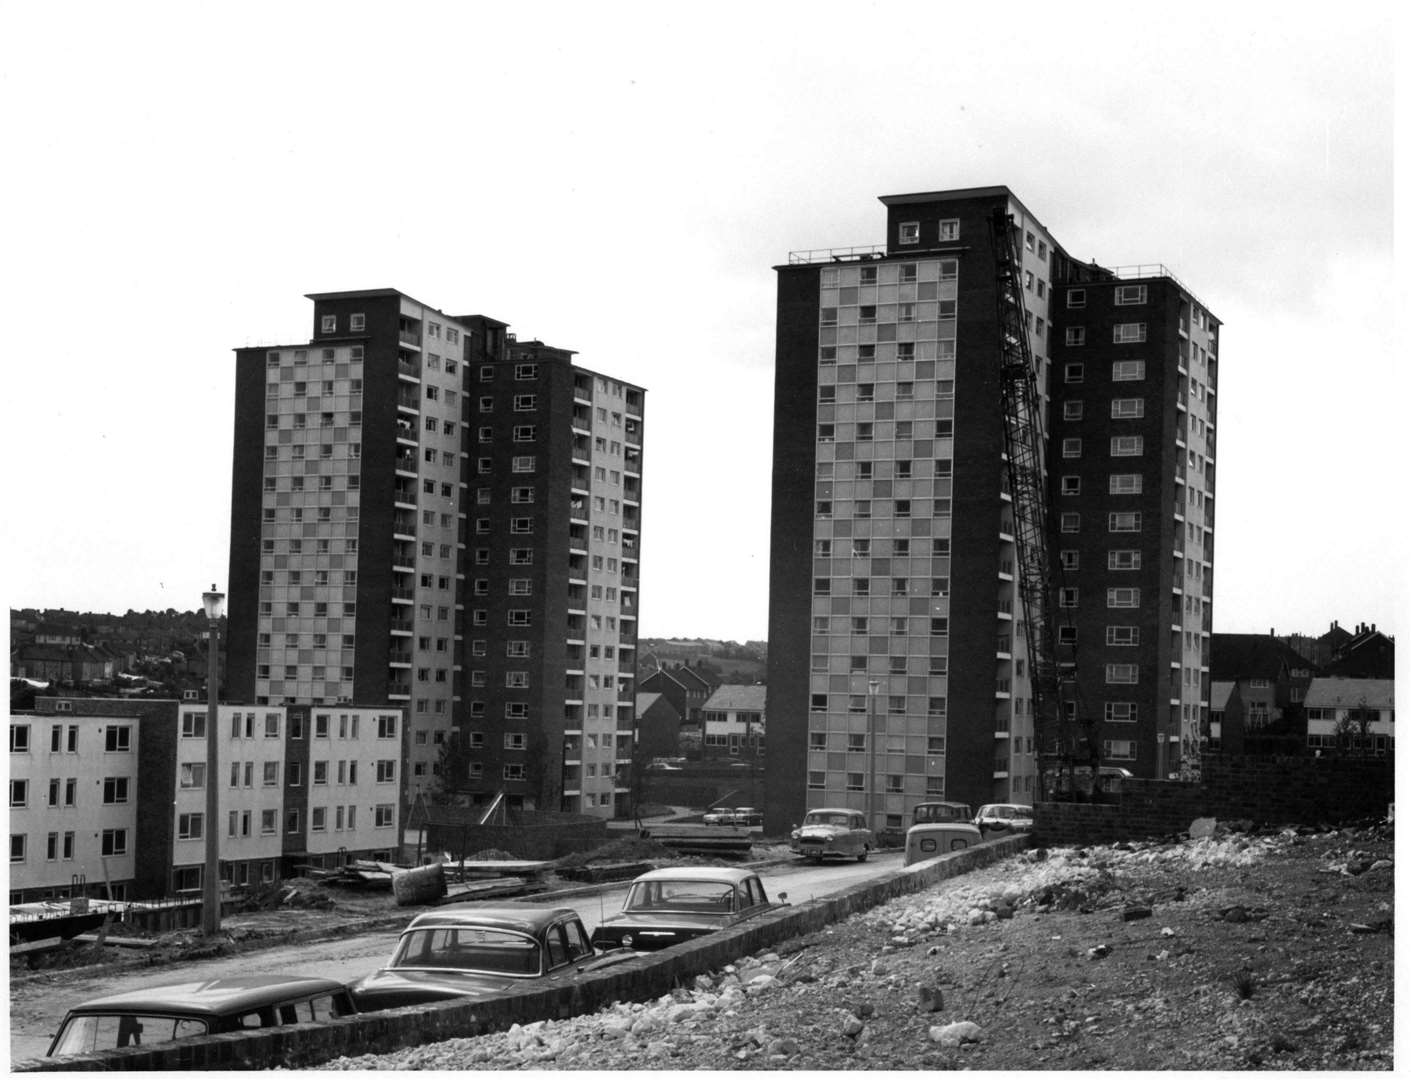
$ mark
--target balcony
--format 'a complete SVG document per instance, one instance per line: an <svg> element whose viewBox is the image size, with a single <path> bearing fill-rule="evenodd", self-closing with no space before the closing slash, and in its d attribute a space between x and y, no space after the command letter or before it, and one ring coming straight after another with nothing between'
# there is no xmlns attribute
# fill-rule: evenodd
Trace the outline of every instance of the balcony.
<svg viewBox="0 0 1411 1080"><path fill-rule="evenodd" d="M399 376L412 380L419 380L421 375L421 362L418 356L404 350L398 350L397 367Z"/></svg>
<svg viewBox="0 0 1411 1080"><path fill-rule="evenodd" d="M391 667L410 667L413 658L411 650L390 650L388 656L388 662Z"/></svg>
<svg viewBox="0 0 1411 1080"><path fill-rule="evenodd" d="M388 682L387 695L389 699L409 699L411 695L411 685L407 682Z"/></svg>
<svg viewBox="0 0 1411 1080"><path fill-rule="evenodd" d="M394 617L389 620L389 630L392 634L399 635L409 635L413 632L414 626L413 620L409 617Z"/></svg>
<svg viewBox="0 0 1411 1080"><path fill-rule="evenodd" d="M393 534L399 536L414 538L417 532L417 521L415 515L402 512L396 512L393 517Z"/></svg>

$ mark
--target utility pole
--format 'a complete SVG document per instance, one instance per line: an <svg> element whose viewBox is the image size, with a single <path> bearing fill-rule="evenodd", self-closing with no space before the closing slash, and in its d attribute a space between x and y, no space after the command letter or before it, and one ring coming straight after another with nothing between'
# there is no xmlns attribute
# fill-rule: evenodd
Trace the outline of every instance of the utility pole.
<svg viewBox="0 0 1411 1080"><path fill-rule="evenodd" d="M866 798L867 825L876 831L877 826L875 818L876 802L876 702L880 684L878 680L874 679L868 682L869 709L868 714L868 774Z"/></svg>

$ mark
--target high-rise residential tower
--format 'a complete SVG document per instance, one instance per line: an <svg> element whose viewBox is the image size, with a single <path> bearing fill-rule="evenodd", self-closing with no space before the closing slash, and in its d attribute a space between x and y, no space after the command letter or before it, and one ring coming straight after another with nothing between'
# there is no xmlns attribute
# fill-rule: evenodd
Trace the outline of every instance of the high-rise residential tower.
<svg viewBox="0 0 1411 1080"><path fill-rule="evenodd" d="M232 497L228 689L232 698L262 704L393 705L405 713L403 805L446 786L479 803L502 794L511 807L610 813L618 787L613 766L598 760L599 732L593 725L595 781L579 786L576 761L587 728L586 695L573 696L589 667L571 664L593 641L593 687L613 686L609 725L630 728L631 679L602 667L604 638L592 635L592 617L606 625L589 592L594 559L604 564L593 584L606 595L609 549L613 566L612 660L630 674L634 652L642 390L573 368L566 352L546 348L543 362L525 355L501 322L481 316L449 316L393 289L313 294L314 335L307 344L238 349ZM438 779L444 746L463 737L456 763L467 775ZM605 406L600 452L594 439L593 404ZM608 703L593 697L595 720Z"/></svg>
<svg viewBox="0 0 1411 1080"><path fill-rule="evenodd" d="M1039 797L1034 704L1016 576L1015 519L1007 477L1000 372L1001 322L991 219L997 209L1010 215L1021 274L1054 526L1052 599L1079 629L1078 679L1109 759L1144 775L1166 775L1180 767L1181 735L1195 736L1207 700L1213 510L1215 320L1164 269L1134 277L1074 261L1007 187L883 196L888 221L885 245L795 252L778 273L770 614L767 828L784 828L808 807L838 804L868 811L873 828L901 828L915 803L928 799L1031 802Z"/></svg>

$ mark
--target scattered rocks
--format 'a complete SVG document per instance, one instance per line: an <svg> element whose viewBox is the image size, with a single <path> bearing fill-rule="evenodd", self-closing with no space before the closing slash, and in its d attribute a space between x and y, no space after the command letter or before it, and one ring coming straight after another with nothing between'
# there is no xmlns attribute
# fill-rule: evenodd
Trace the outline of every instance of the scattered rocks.
<svg viewBox="0 0 1411 1080"><path fill-rule="evenodd" d="M514 1043L503 1033L330 1064L338 1068L409 1068L601 1070L682 1069L1131 1069L1159 1067L1218 1071L1256 1066L1306 1069L1390 1067L1392 959L1392 917L1389 842L1373 850L1362 834L1287 831L1235 836L1224 825L1198 839L1029 852L1000 865L888 903L802 940L805 962L789 968L774 954L743 958L712 975L684 977L676 993L649 1003L616 1005L596 1015L521 1028ZM1180 926L1142 927L1141 921L1159 915ZM1252 924L1266 918L1273 931L1251 937ZM1357 876L1340 872L1360 860L1368 865ZM1003 1031L989 1034L966 1015ZM1298 875L1283 870L1296 857ZM1339 877L1317 877L1320 866Z"/></svg>

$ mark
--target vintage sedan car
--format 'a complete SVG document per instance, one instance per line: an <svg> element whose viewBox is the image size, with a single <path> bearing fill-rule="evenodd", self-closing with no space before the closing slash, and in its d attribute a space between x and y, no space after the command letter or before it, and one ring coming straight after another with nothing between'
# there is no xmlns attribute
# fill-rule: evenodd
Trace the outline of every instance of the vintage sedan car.
<svg viewBox="0 0 1411 1080"><path fill-rule="evenodd" d="M981 806L973 822L981 830L1008 831L1030 830L1033 826L1033 808L1027 805L1015 804L987 804Z"/></svg>
<svg viewBox="0 0 1411 1080"><path fill-rule="evenodd" d="M736 808L733 812L731 823L738 826L747 827L754 827L761 826L763 822L763 812L756 808L747 806Z"/></svg>
<svg viewBox="0 0 1411 1080"><path fill-rule="evenodd" d="M591 943L578 913L570 908L550 905L467 903L446 907L416 916L403 931L388 965L351 985L351 994L360 1012L459 998L491 997L526 983L565 982L633 957L633 952L600 953Z"/></svg>
<svg viewBox="0 0 1411 1080"><path fill-rule="evenodd" d="M819 808L807 812L801 825L792 831L790 839L790 851L819 863L828 857L851 858L864 862L877 845L872 831L866 824L864 815L857 811L839 808Z"/></svg>
<svg viewBox="0 0 1411 1080"><path fill-rule="evenodd" d="M146 1046L207 1035L324 1020L352 1014L357 1011L345 984L329 979L293 976L252 975L171 984L94 999L70 1009L46 1053L51 1057L93 1053L127 1047Z"/></svg>
<svg viewBox="0 0 1411 1080"><path fill-rule="evenodd" d="M741 868L720 866L661 868L637 877L630 886L621 911L602 920L591 939L598 948L626 947L638 952L659 949L730 927L758 916L779 905L771 903L758 874ZM777 899L782 903L787 895L781 893Z"/></svg>
<svg viewBox="0 0 1411 1080"><path fill-rule="evenodd" d="M702 823L708 825L725 825L734 824L736 812L734 808L726 807L713 807L702 816Z"/></svg>
<svg viewBox="0 0 1411 1080"><path fill-rule="evenodd" d="M972 822L969 804L955 802L938 801L921 803L913 808L912 823L905 836L904 866L970 847L982 841L982 831Z"/></svg>

